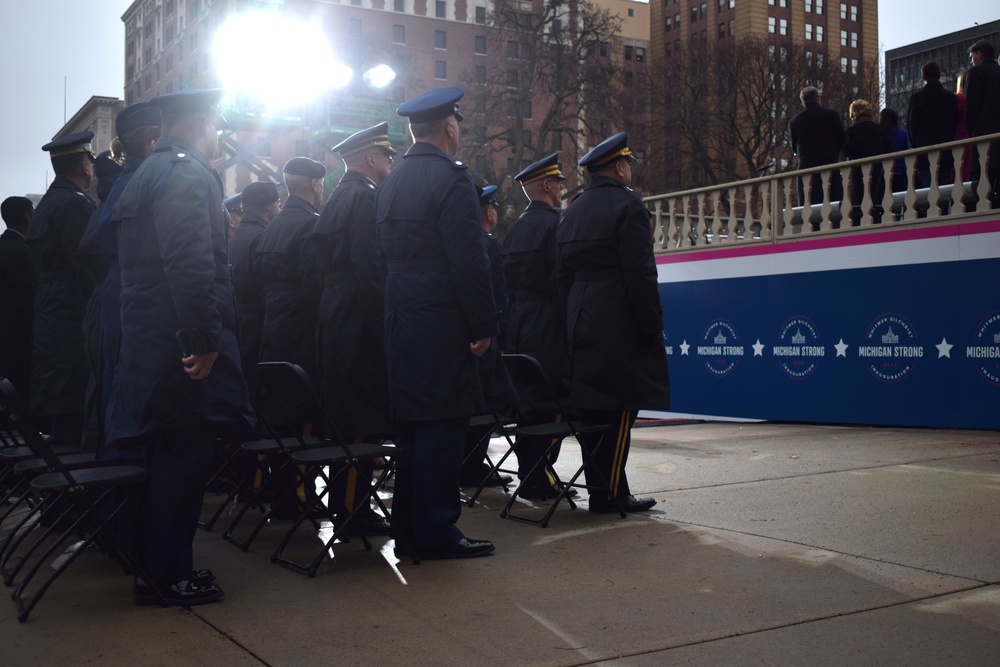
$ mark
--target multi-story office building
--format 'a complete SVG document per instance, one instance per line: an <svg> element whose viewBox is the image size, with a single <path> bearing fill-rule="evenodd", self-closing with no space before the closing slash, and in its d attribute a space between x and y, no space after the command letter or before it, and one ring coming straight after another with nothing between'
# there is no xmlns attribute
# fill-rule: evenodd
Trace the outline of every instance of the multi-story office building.
<svg viewBox="0 0 1000 667"><path fill-rule="evenodd" d="M970 67L968 48L977 41L984 38L1000 48L1000 19L891 50L885 52L886 72L886 105L898 109L905 120L911 93L923 87L920 70L926 63L935 62L941 67L941 81L949 90L954 90L958 75Z"/></svg>
<svg viewBox="0 0 1000 667"><path fill-rule="evenodd" d="M660 79L651 106L652 125L664 129L662 140L653 142L660 153L665 177L660 186L670 190L707 185L716 180L746 178L756 175L757 165L788 164L790 156L783 149L788 119L798 111L797 94L802 85L809 84L828 89L827 103L835 103L846 117L846 102L857 95L877 96L862 81L878 68L878 0L663 0L650 3L650 71ZM677 118L687 109L697 108L698 103L709 105L698 114L729 114L718 129L705 126L696 119ZM754 138L759 147L741 146L741 135L749 124L766 132ZM842 92L844 99L832 99Z"/></svg>
<svg viewBox="0 0 1000 667"><path fill-rule="evenodd" d="M222 141L230 157L221 167L240 166L226 174L228 191L239 190L251 179L251 171L275 177L284 161L296 154L326 159L325 146L380 120L389 120L393 140L406 143L405 123L394 115L395 106L406 99L434 87L459 84L468 92L461 106L466 116L465 135L481 149L488 145L490 153L471 162L498 179L554 147L569 151L573 159L593 139L582 124L544 124L547 96L511 71L524 68L529 55L538 51L530 44L539 38L528 30L546 12L543 0L289 0L279 5L265 0L136 0L125 13L125 99L129 103L181 89L227 85L216 65L213 36L231 18L251 12L268 11L318 24L337 58L358 73L382 63L396 71L396 80L381 91L370 88L358 76L346 89L322 95L316 102L276 116L265 116L245 98L235 98L232 125L239 130ZM621 15L624 28L615 42L594 49L594 56L614 59L623 86L640 88L645 75L649 5L631 0L599 0L601 6ZM311 67L296 48L277 53L274 45L260 39L237 47L246 50L245 66L279 78L283 69ZM490 112L489 101L504 96L517 85L529 87L530 98L498 116ZM492 20L492 12L501 8L515 17L512 26ZM566 0L565 22L569 22L578 5L576 0ZM544 31L560 27L562 17L547 22ZM508 125L518 128L516 143L509 140ZM318 91L326 72L315 71ZM504 30L520 32L520 36L501 38ZM279 69L259 66L264 62L280 64ZM595 124L594 134L611 127ZM597 85L592 96L603 97ZM502 136L502 141L486 139Z"/></svg>

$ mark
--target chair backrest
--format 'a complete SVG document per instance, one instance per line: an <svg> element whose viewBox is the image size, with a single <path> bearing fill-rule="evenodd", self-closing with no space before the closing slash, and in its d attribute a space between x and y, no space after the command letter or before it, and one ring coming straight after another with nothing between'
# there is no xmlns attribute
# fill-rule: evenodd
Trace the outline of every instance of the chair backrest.
<svg viewBox="0 0 1000 667"><path fill-rule="evenodd" d="M571 432L576 432L576 427L573 423L568 407L562 401L552 385L538 360L531 356L520 354L503 354L502 359L513 382L520 396L525 400L533 396L544 397L544 404L553 406L557 414L561 415Z"/></svg>
<svg viewBox="0 0 1000 667"><path fill-rule="evenodd" d="M70 485L76 485L76 481L72 474L54 453L37 430L32 427L27 417L27 410L22 398L9 380L0 378L0 428L9 428L15 430L20 437L36 457L44 460L48 468L52 471L61 474Z"/></svg>
<svg viewBox="0 0 1000 667"><path fill-rule="evenodd" d="M262 408L266 406L274 409L286 423L293 424L302 421L301 415L294 415L295 412L304 411L321 419L323 423L324 435L329 437L333 444L343 446L347 444L325 409L311 380L305 370L296 364L279 362L261 362L257 364L258 378L261 389Z"/></svg>

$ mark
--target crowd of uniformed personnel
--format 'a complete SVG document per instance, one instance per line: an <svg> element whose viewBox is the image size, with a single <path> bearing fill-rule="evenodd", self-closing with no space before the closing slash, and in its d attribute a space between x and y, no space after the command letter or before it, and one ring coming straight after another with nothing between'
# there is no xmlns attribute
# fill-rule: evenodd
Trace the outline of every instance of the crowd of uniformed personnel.
<svg viewBox="0 0 1000 667"><path fill-rule="evenodd" d="M467 558L494 552L490 541L466 537L458 527L461 484L505 484L481 459L485 433L469 431L470 415L513 410L525 424L557 420L556 407L539 396L517 395L500 354L522 353L537 358L558 393L585 421L615 425L587 474L589 486L607 478L613 496L592 490L588 508L594 512L645 511L656 501L631 495L625 469L636 410L669 408L669 386L649 213L630 187L633 158L624 132L604 140L578 161L591 177L580 195L561 212L565 189L557 153L539 160L515 176L531 201L501 246L491 233L498 216L495 186L478 187L458 155L463 90L448 86L404 102L396 112L408 119L413 143L401 158L391 143L385 121L333 146L347 172L323 206L324 164L295 156L283 166L284 205L276 182L254 181L239 194L240 223L233 232L221 178L211 164L225 120L217 111L221 90L183 91L125 107L116 118L118 136L109 155L94 156L87 132L48 143L56 178L32 215L30 201L12 196L2 204L8 229L0 239L0 275L5 297L1 370L27 398L39 430L69 441L89 440L102 457L138 460L150 471L149 486L118 527L151 582L135 578L135 604L199 604L223 597L212 572L194 567L192 543L218 438L238 441L253 433L257 361L289 361L302 367L314 381L342 436L353 442L393 440L397 448L391 518L365 507L350 520L366 535L398 531L422 558ZM550 459L534 467L551 442L516 441L521 497L544 501L560 494ZM352 479L329 497L349 512L364 480ZM85 194L97 173L100 204Z"/></svg>

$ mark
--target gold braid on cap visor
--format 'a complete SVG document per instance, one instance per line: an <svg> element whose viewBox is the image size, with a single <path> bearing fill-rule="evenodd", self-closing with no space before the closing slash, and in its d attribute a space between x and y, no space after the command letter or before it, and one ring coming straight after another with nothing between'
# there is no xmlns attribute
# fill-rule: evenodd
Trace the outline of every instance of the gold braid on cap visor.
<svg viewBox="0 0 1000 667"><path fill-rule="evenodd" d="M556 176L561 177L563 176L558 165L553 165L542 172L530 178L527 178L521 181L522 186L541 180L548 177Z"/></svg>
<svg viewBox="0 0 1000 667"><path fill-rule="evenodd" d="M600 167L610 163L611 162L622 157L625 157L630 159L634 159L634 155L627 146L622 149L606 157L595 164L596 167Z"/></svg>

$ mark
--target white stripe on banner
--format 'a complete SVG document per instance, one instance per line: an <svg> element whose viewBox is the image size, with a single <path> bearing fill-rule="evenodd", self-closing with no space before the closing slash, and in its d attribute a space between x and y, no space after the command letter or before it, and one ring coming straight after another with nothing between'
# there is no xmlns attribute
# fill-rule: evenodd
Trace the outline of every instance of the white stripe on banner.
<svg viewBox="0 0 1000 667"><path fill-rule="evenodd" d="M917 228L900 229L756 246L723 247L695 252L657 255L658 282L670 283L867 268L1000 258L1000 220Z"/></svg>

